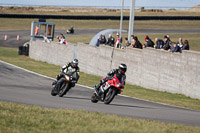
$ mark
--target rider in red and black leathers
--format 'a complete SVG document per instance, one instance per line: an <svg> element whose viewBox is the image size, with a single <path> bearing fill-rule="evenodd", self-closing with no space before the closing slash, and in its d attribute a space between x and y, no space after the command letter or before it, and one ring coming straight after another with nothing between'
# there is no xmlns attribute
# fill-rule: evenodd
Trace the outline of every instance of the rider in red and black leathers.
<svg viewBox="0 0 200 133"><path fill-rule="evenodd" d="M127 68L126 64L120 64L119 67L119 69L115 69L111 70L103 80L100 80L100 83L96 86L96 90L98 94L99 93L99 89L101 85L103 85L106 81L107 83L108 79L112 79L114 75L118 75L116 76L123 78L123 81L127 80L126 79L126 75L125 75ZM125 86L125 81L124 84Z"/></svg>

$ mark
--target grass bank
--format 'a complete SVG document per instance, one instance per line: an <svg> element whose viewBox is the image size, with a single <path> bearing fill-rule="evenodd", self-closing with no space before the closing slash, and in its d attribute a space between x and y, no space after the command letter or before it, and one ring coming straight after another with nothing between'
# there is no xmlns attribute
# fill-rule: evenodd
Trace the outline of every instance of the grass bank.
<svg viewBox="0 0 200 133"><path fill-rule="evenodd" d="M200 100L190 98L183 95L167 93L168 92L162 92L144 88L142 87L137 86L128 84L126 84L124 91L122 94L147 100L169 104L192 109L199 110L200 110ZM38 73L49 76L50 77L55 77L59 73L60 67L58 66L48 64L43 62L39 62L31 59L29 57L23 56L18 56L18 50L15 48L10 48L0 47L0 60L2 60L21 67ZM96 76L83 73L81 71L80 76L79 84L81 84L92 87L96 84L98 83L101 78L101 77Z"/></svg>
<svg viewBox="0 0 200 133"><path fill-rule="evenodd" d="M56 30L57 29L68 29L73 25L75 29L119 29L120 25L120 21L118 20L77 20L53 19L48 19L45 21L55 23ZM187 20L147 20L149 21L136 20L134 23L134 29L161 29L165 30L174 29L172 30L179 29L200 29L200 20L191 21ZM1 25L0 26L0 30L30 30L32 21L38 21L38 19L29 19L9 18L0 18ZM128 29L129 27L129 21L125 20L124 22L123 20L123 29Z"/></svg>
<svg viewBox="0 0 200 133"><path fill-rule="evenodd" d="M61 133L65 132L76 133L80 132L83 133L93 133L95 132L100 133L104 133L123 132L128 133L132 132L139 133L153 133L157 132L162 133L196 133L200 132L200 127L193 127L175 124L170 124L148 120L138 120L130 118L116 116L114 115L107 115L99 113L89 113L85 111L78 111L62 109L54 109L44 108L36 106L28 106L20 104L0 102L0 132L5 133L12 133L10 132L19 133L47 133L52 132Z"/></svg>

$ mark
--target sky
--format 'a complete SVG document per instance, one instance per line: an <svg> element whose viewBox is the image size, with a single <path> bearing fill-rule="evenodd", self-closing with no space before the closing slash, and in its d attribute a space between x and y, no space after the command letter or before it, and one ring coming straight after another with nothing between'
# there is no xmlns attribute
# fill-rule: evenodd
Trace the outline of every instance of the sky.
<svg viewBox="0 0 200 133"><path fill-rule="evenodd" d="M121 1L123 0L0 0L0 5L21 5L36 6L43 5L62 6L98 6L103 7L112 6L121 6ZM163 8L170 7L168 8L178 7L183 8L188 7L192 7L198 5L200 5L200 0L135 0L135 4L136 8L139 7L155 7L153 8L159 7ZM131 0L124 0L125 3L124 4L125 7L129 7L130 3Z"/></svg>

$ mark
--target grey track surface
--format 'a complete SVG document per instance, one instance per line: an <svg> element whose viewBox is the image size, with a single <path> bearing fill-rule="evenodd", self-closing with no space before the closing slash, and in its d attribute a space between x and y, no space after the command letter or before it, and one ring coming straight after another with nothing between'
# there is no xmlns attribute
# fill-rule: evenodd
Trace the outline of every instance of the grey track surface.
<svg viewBox="0 0 200 133"><path fill-rule="evenodd" d="M101 102L97 103L91 103L90 98L93 92L91 89L77 85L69 91L69 93L62 98L55 96L55 97L50 95L51 88L51 84L54 79L43 77L38 75L15 67L1 61L0 62L0 101L5 101L10 102L21 103L31 105L36 105L44 107L55 108L71 109L78 110L83 110L91 112L99 112L107 114L111 114L128 117L142 119L155 120L163 122L172 123L184 124L185 125L200 126L200 111L189 110L187 109L181 108L150 102L122 96L117 96L114 100L110 105L106 105Z"/></svg>
<svg viewBox="0 0 200 133"><path fill-rule="evenodd" d="M0 31L0 46L9 47L17 47L22 45L30 40L30 30L19 30L15 31ZM167 34L174 33L200 33L200 30L198 29L182 30L184 29L176 30L166 30L144 29L138 29L134 30L135 35L136 34L141 33L147 34L158 33L163 33ZM98 33L100 31L104 29L75 29L75 34L71 35L70 34L66 34L65 30L56 30L55 32L55 36L59 35L59 33L63 33L66 37L74 36L87 35L94 35ZM6 33L8 38L5 42L4 37ZM16 41L18 33L20 36L20 40L17 40Z"/></svg>

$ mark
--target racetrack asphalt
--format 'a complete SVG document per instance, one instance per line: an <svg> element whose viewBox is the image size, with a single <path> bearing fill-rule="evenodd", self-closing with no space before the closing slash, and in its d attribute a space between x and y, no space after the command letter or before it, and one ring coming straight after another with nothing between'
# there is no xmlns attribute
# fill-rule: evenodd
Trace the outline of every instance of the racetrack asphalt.
<svg viewBox="0 0 200 133"><path fill-rule="evenodd" d="M85 87L80 85L77 85L73 88L62 98L57 96L51 96L50 91L51 93L51 84L54 79L37 74L15 66L4 62L0 60L0 78L1 76L0 85L0 101L5 101L9 102L20 103L30 105L36 105L44 107L53 108L71 109L78 110L84 110L90 112L98 112L107 114L111 114L128 117L140 119L153 120L170 123L175 123L193 126L200 126L200 111L196 111L188 109L156 103L128 97L122 96L116 96L112 103L108 105L106 105L101 102L96 103L92 103L90 100L91 95L93 94L93 90L89 87Z"/></svg>
<svg viewBox="0 0 200 133"><path fill-rule="evenodd" d="M17 48L30 40L30 36L31 32L30 30L15 30L11 31L0 31L0 46L9 47L13 47ZM134 32L136 34L142 33L145 34L162 33L170 34L171 33L200 33L200 30L196 29L187 29L173 30L169 29L171 30L149 29L135 29ZM56 30L54 36L55 34L55 38L60 33L62 33L67 37L73 36L88 35L95 35L99 32L103 30L104 29L75 29L75 34L66 34L66 31L64 30ZM20 39L21 40L17 40L17 35L19 35ZM4 40L5 35L7 35L7 40ZM57 41L56 39L55 41Z"/></svg>

